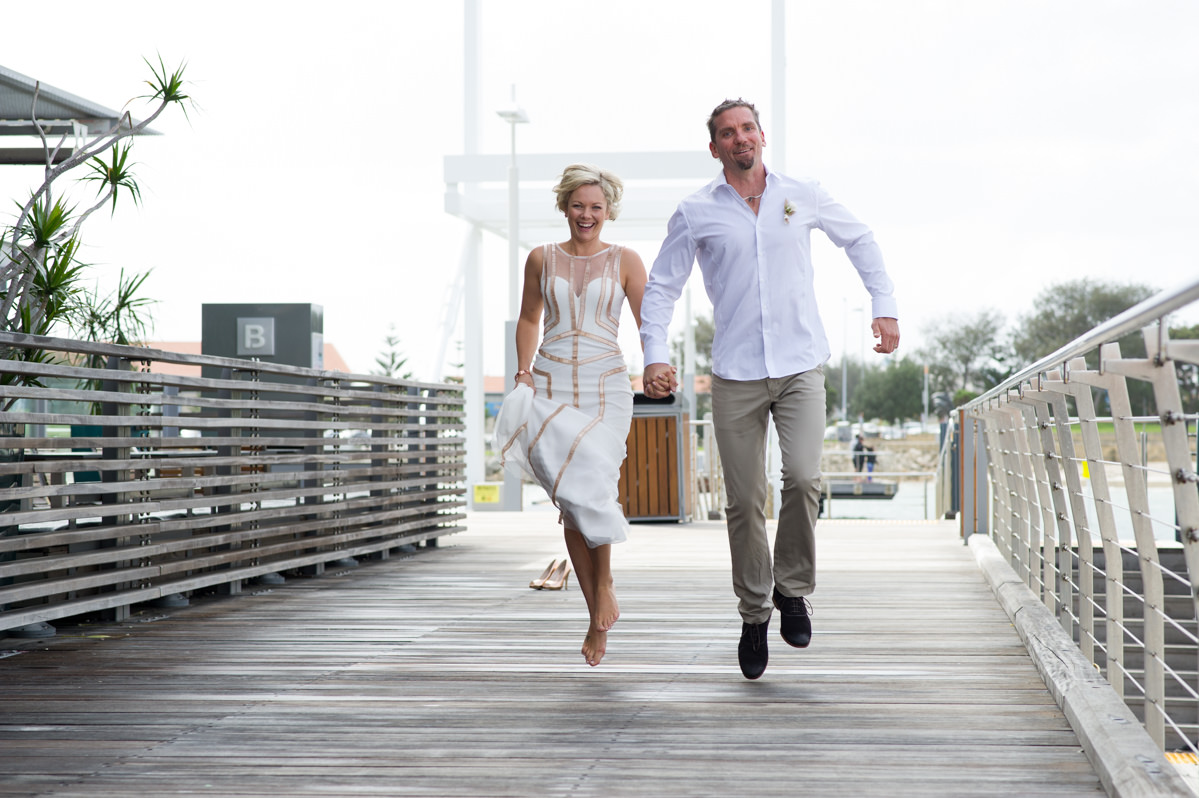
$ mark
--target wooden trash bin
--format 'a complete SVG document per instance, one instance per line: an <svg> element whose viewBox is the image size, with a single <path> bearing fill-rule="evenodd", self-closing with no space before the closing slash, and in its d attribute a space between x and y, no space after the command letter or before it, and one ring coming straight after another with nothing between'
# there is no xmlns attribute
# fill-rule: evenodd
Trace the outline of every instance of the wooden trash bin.
<svg viewBox="0 0 1199 798"><path fill-rule="evenodd" d="M635 394L633 416L626 445L627 455L621 467L618 488L620 502L629 521L690 521L691 490L689 444L689 415L685 412L683 398L677 394L661 401Z"/></svg>

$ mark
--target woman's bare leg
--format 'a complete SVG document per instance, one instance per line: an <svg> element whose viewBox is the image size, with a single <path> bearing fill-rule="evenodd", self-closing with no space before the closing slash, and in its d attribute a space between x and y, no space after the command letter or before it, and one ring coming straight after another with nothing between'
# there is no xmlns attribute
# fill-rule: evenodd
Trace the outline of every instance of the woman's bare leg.
<svg viewBox="0 0 1199 798"><path fill-rule="evenodd" d="M584 595L590 618L589 629L583 645L582 652L589 665L598 665L606 651L606 634L619 617L619 609L614 592L610 563L611 546L607 544L589 549L580 531L567 527L563 532L576 577L576 581Z"/></svg>

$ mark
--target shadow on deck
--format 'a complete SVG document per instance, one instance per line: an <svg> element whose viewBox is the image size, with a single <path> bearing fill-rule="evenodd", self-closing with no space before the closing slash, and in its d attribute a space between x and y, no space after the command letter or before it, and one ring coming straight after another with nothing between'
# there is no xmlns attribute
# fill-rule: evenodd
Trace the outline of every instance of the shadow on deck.
<svg viewBox="0 0 1199 798"><path fill-rule="evenodd" d="M245 594L137 616L124 623L63 628L53 641L0 640L0 748L0 795L79 796L177 795L262 796L888 796L1103 795L1100 780L952 522L820 522L814 642L808 650L789 649L772 626L770 667L756 683L742 679L735 659L740 623L731 591L724 523L638 525L613 557L622 611L602 666L588 669L579 654L587 616L579 590L533 591L526 586L551 558L565 555L553 512L472 513L465 532L414 554Z"/></svg>

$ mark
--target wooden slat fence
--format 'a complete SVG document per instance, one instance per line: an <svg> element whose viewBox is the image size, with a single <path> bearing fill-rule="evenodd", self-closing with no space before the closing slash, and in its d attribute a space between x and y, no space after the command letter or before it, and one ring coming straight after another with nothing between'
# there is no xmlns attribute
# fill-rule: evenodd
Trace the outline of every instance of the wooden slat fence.
<svg viewBox="0 0 1199 798"><path fill-rule="evenodd" d="M2 333L0 337L0 578L0 630L34 626L59 618L101 611L111 620L125 618L131 605L154 600L178 600L191 591L215 587L235 594L243 581L298 570L318 574L328 565L363 556L386 557L392 550L459 531L465 503L462 386L350 374L246 360Z"/></svg>

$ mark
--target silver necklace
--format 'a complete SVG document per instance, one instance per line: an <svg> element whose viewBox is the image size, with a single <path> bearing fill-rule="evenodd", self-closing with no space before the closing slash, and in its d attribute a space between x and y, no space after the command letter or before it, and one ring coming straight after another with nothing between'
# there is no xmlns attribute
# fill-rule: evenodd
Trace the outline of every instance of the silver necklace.
<svg viewBox="0 0 1199 798"><path fill-rule="evenodd" d="M757 195L750 196L744 197L740 197L748 203L761 198L764 194L764 190L763 192Z"/></svg>

